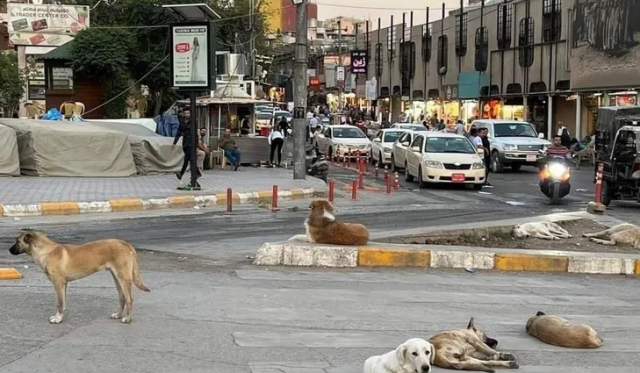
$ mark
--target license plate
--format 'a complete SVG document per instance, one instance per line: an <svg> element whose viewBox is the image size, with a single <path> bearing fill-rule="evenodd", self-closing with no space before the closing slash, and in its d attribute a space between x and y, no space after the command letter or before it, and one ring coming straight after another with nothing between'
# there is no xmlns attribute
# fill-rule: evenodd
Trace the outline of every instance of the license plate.
<svg viewBox="0 0 640 373"><path fill-rule="evenodd" d="M457 183L463 183L465 180L465 175L463 174L452 174L452 182Z"/></svg>
<svg viewBox="0 0 640 373"><path fill-rule="evenodd" d="M529 162L535 162L537 160L537 156L535 155L527 155L526 157L526 161Z"/></svg>

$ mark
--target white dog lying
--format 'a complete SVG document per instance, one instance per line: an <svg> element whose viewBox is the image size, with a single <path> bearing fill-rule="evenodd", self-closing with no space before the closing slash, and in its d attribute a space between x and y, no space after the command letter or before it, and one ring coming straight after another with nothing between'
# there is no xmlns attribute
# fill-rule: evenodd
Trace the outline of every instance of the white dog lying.
<svg viewBox="0 0 640 373"><path fill-rule="evenodd" d="M515 226L513 233L516 238L527 238L531 237L549 240L558 240L562 238L571 238L572 236L564 229L557 224L552 222L546 222L533 222Z"/></svg>
<svg viewBox="0 0 640 373"><path fill-rule="evenodd" d="M399 346L394 350L382 355L372 356L367 359L364 364L364 373L426 373L431 371L431 364L433 364L435 359L435 347L424 339L416 338L408 340Z"/></svg>
<svg viewBox="0 0 640 373"><path fill-rule="evenodd" d="M612 227L603 231L587 234L583 234L583 237L588 237L590 241L600 244L614 246L621 244L631 245L636 249L640 249L640 228L632 224L624 223ZM608 240L602 239L608 237Z"/></svg>

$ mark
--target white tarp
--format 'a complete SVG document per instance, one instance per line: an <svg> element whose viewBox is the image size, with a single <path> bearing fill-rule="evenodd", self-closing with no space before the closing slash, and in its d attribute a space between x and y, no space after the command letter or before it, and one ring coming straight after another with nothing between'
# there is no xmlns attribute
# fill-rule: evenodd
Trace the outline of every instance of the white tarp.
<svg viewBox="0 0 640 373"><path fill-rule="evenodd" d="M94 177L124 177L136 174L136 169L131 148L127 134L117 131L112 131L96 128L87 128L85 122L41 121L25 119L12 119L0 118L0 124L11 128L16 132L21 171L25 175L41 176Z"/></svg>
<svg viewBox="0 0 640 373"><path fill-rule="evenodd" d="M14 130L8 127L0 125L0 176L20 176L20 168L17 138Z"/></svg>

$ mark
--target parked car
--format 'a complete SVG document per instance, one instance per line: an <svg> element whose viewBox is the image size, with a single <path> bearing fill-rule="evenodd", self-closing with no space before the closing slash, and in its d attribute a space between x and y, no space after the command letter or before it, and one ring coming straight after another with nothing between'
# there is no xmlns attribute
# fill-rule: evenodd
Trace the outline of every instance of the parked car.
<svg viewBox="0 0 640 373"><path fill-rule="evenodd" d="M354 155L357 149L363 155L369 154L371 149L371 142L360 128L350 125L333 125L324 127L322 133L315 137L315 145L318 150L324 154L328 154L330 158L335 155L339 156Z"/></svg>
<svg viewBox="0 0 640 373"><path fill-rule="evenodd" d="M279 118L284 116L286 118L287 122L291 122L293 118L291 113L287 111L281 110L276 110L274 114L274 117L279 119Z"/></svg>
<svg viewBox="0 0 640 373"><path fill-rule="evenodd" d="M391 169L393 172L406 169L406 154L416 134L423 132L421 131L405 130L405 133L392 145L391 160L390 159Z"/></svg>
<svg viewBox="0 0 640 373"><path fill-rule="evenodd" d="M407 123L395 123L389 128L394 129L403 129L417 131L427 131L428 129L421 124Z"/></svg>
<svg viewBox="0 0 640 373"><path fill-rule="evenodd" d="M371 163L377 162L379 165L390 164L392 157L393 145L400 137L409 130L387 129L382 129L377 132L374 137L372 143L371 158L370 156Z"/></svg>
<svg viewBox="0 0 640 373"><path fill-rule="evenodd" d="M514 171L518 171L523 165L530 166L536 166L540 158L544 156L540 151L544 151L551 143L548 141L540 138L533 125L527 122L511 120L476 120L471 123L479 129L484 128L488 128L488 135L491 146L491 168L493 172L502 173L505 167L509 167Z"/></svg>
<svg viewBox="0 0 640 373"><path fill-rule="evenodd" d="M265 111L256 113L256 125L263 126L270 126L272 122L273 116L271 112L263 112Z"/></svg>
<svg viewBox="0 0 640 373"><path fill-rule="evenodd" d="M433 132L424 132L416 135L407 154L407 167L405 171L405 178L409 183L416 177L421 189L429 183L449 183L471 185L477 190L481 189L485 181L485 168L479 152L465 136L451 133Z"/></svg>

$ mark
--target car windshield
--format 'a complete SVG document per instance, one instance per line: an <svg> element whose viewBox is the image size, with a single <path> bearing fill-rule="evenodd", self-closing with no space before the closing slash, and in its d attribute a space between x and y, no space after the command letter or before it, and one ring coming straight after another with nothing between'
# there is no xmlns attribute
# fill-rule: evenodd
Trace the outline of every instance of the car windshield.
<svg viewBox="0 0 640 373"><path fill-rule="evenodd" d="M288 118L292 116L291 113L290 113L286 111L278 111L277 113L276 111L276 116L280 116L281 117L283 116Z"/></svg>
<svg viewBox="0 0 640 373"><path fill-rule="evenodd" d="M366 138L366 136L363 131L356 127L352 128L334 128L333 131L333 137L338 138Z"/></svg>
<svg viewBox="0 0 640 373"><path fill-rule="evenodd" d="M386 143L392 143L396 141L400 136L406 132L402 131L387 131L386 133L385 131L383 142Z"/></svg>
<svg viewBox="0 0 640 373"><path fill-rule="evenodd" d="M396 124L392 127L395 128L400 129L404 129L418 131L424 131L428 130L422 125L402 124Z"/></svg>
<svg viewBox="0 0 640 373"><path fill-rule="evenodd" d="M501 123L494 123L494 130L495 132L494 137L522 137L537 138L537 134L531 124L524 122L506 122Z"/></svg>
<svg viewBox="0 0 640 373"><path fill-rule="evenodd" d="M257 120L271 120L272 118L272 114L267 112L261 112L256 115Z"/></svg>
<svg viewBox="0 0 640 373"><path fill-rule="evenodd" d="M454 137L428 137L425 147L425 153L452 153L475 154L476 152L471 144L468 139L464 138Z"/></svg>

